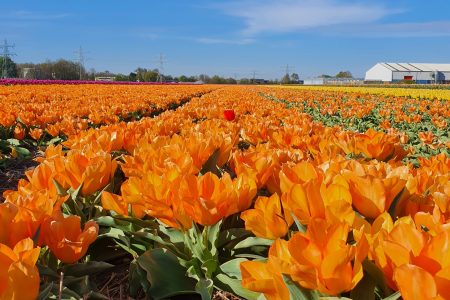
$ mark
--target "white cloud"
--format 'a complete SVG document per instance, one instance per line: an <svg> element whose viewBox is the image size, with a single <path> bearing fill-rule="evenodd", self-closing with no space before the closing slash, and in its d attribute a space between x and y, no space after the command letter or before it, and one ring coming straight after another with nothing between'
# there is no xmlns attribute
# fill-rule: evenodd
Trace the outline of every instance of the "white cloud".
<svg viewBox="0 0 450 300"><path fill-rule="evenodd" d="M240 45L245 45L250 44L254 42L254 39L247 38L241 39L225 39L211 38L203 37L201 38L195 38L194 40L199 43L206 44L221 44Z"/></svg>
<svg viewBox="0 0 450 300"><path fill-rule="evenodd" d="M12 13L10 16L11 19L21 20L32 21L43 21L50 20L63 19L70 16L70 14L64 13L58 13L36 12L22 10L19 10Z"/></svg>
<svg viewBox="0 0 450 300"><path fill-rule="evenodd" d="M155 33L149 32L145 33L138 34L139 37L147 40L155 40L159 38L159 35Z"/></svg>
<svg viewBox="0 0 450 300"><path fill-rule="evenodd" d="M363 4L361 1L357 2L353 1L350 3L337 0L246 0L237 2L237 1L216 6L226 14L241 18L245 21L246 26L242 33L249 36L267 32L273 32L278 33L291 32L326 26L344 24L363 24L377 21L388 15L401 12L395 9L389 9L382 5L378 4Z"/></svg>
<svg viewBox="0 0 450 300"><path fill-rule="evenodd" d="M410 22L398 23L376 24L372 24L355 28L344 29L341 33L347 35L362 37L373 37L378 38L393 37L397 38L420 37L450 37L450 21L433 21L431 22ZM336 33L340 33L338 29Z"/></svg>

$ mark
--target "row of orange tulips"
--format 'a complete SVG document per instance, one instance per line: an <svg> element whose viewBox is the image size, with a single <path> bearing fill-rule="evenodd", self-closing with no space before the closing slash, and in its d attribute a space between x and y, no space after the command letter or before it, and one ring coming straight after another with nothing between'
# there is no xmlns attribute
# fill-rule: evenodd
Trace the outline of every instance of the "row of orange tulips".
<svg viewBox="0 0 450 300"><path fill-rule="evenodd" d="M178 105L192 97L199 96L216 88L211 86L150 86L102 85L14 85L10 86L0 86L0 99L2 103L0 110L0 126L9 127L14 126L14 136L19 139L23 139L27 135L38 141L46 130L52 137L60 134L71 135L96 125L116 123L122 120L132 120L151 115L166 109L171 105Z"/></svg>

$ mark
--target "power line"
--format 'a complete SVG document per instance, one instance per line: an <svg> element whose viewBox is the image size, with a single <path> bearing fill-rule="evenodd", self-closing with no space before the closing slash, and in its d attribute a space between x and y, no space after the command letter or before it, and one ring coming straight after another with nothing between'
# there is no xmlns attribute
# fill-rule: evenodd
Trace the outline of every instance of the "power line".
<svg viewBox="0 0 450 300"><path fill-rule="evenodd" d="M86 59L85 54L88 52L85 52L82 48L82 46L79 47L79 50L74 51L74 52L77 56L78 57L74 60L78 62L79 66L79 79L82 80L82 71L85 69L84 66Z"/></svg>
<svg viewBox="0 0 450 300"><path fill-rule="evenodd" d="M256 75L258 75L258 71L254 71L256 70L252 71L251 75L252 73L252 78L254 82L256 78Z"/></svg>
<svg viewBox="0 0 450 300"><path fill-rule="evenodd" d="M10 60L11 58L9 57L14 56L17 54L10 52L9 48L15 48L15 44L8 44L7 40L5 39L3 45L0 45L0 48L3 49L3 53L2 55L3 59L2 66L2 74L1 78L7 78L8 76L8 59Z"/></svg>
<svg viewBox="0 0 450 300"><path fill-rule="evenodd" d="M158 70L157 82L158 82L162 83L164 80L163 76L164 72L164 64L166 61L163 53L160 53L158 61L159 65Z"/></svg>
<svg viewBox="0 0 450 300"><path fill-rule="evenodd" d="M293 67L288 64L285 66L280 67L285 71L285 75L289 75L292 73L290 72L295 72L295 67Z"/></svg>

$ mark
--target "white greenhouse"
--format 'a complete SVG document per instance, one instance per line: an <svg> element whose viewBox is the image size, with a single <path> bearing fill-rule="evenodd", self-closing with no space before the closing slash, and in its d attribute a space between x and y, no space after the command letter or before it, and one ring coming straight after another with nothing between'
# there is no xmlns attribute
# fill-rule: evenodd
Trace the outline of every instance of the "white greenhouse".
<svg viewBox="0 0 450 300"><path fill-rule="evenodd" d="M415 63L378 63L366 72L365 81L368 82L389 82L393 83L403 81L413 81L419 84L448 83L450 83L450 64Z"/></svg>

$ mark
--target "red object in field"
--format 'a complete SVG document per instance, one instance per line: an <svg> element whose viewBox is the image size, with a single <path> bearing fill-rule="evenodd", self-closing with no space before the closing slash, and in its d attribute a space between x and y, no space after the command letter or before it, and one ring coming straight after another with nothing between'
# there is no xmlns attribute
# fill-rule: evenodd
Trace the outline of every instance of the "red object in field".
<svg viewBox="0 0 450 300"><path fill-rule="evenodd" d="M235 118L235 113L233 109L227 109L225 110L224 111L224 115L225 119L229 121L233 121Z"/></svg>

